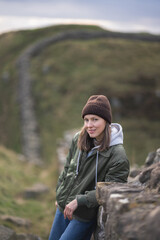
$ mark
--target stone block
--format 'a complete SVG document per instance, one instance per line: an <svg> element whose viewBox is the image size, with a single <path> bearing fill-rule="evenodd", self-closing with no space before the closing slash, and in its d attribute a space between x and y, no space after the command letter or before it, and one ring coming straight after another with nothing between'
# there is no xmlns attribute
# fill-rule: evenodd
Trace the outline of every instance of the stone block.
<svg viewBox="0 0 160 240"><path fill-rule="evenodd" d="M24 192L24 197L27 198L37 198L43 195L48 193L49 191L48 185L47 187L46 185L39 183L36 184L32 186L33 187L27 188Z"/></svg>
<svg viewBox="0 0 160 240"><path fill-rule="evenodd" d="M15 231L13 231L13 230L2 225L0 225L0 240L17 240Z"/></svg>
<svg viewBox="0 0 160 240"><path fill-rule="evenodd" d="M28 228L31 224L31 222L29 220L22 218L14 216L4 215L0 217L2 218L1 219L4 221L7 221L13 223L13 224L18 226L21 227L27 227Z"/></svg>
<svg viewBox="0 0 160 240"><path fill-rule="evenodd" d="M136 240L148 240L153 239L158 240L160 235L160 229L158 224L160 217L160 195L155 192L151 191L146 185L137 186L130 183L99 183L98 182L96 192L97 199L100 205L98 216L98 226L96 230L96 240L118 240L122 239L125 240L129 240L133 239Z"/></svg>

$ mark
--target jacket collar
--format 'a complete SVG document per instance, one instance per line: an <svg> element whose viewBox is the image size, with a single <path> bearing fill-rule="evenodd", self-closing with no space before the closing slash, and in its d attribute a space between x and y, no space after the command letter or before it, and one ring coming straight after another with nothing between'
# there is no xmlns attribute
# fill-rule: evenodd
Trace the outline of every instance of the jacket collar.
<svg viewBox="0 0 160 240"><path fill-rule="evenodd" d="M110 156L112 147L110 147L110 148L103 151L99 151L99 155L102 155L104 157L109 157ZM96 154L97 154L98 149L97 148L93 148L92 151L92 153L88 155L90 156L88 157L93 156ZM87 154L88 153L84 152L85 156L87 156Z"/></svg>

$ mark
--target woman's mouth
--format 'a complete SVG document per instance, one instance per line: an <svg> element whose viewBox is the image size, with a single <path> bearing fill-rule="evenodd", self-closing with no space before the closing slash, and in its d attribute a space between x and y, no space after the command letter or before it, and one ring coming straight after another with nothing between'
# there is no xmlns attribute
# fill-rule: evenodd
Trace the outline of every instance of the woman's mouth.
<svg viewBox="0 0 160 240"><path fill-rule="evenodd" d="M90 134L92 134L96 131L94 130L88 130L89 135Z"/></svg>

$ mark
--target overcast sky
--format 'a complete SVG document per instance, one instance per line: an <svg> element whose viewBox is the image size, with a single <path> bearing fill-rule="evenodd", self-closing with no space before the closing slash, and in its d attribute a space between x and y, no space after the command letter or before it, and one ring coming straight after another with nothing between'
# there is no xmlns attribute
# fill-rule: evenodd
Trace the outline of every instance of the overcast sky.
<svg viewBox="0 0 160 240"><path fill-rule="evenodd" d="M0 33L12 30L20 29L33 28L41 27L46 26L53 24L64 23L83 23L98 24L103 27L115 31L140 32L140 31L153 33L160 34L160 0L0 0Z"/></svg>

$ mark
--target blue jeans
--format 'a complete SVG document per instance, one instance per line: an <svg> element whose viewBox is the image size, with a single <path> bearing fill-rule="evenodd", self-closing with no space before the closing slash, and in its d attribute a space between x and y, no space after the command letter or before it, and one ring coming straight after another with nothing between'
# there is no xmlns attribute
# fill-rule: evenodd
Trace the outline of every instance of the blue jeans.
<svg viewBox="0 0 160 240"><path fill-rule="evenodd" d="M64 219L64 216L62 212L57 208L57 209L53 223L50 234L49 239L50 240L90 240L92 233L94 230L96 223L96 221L94 220L89 222L85 222L74 219L70 220L67 219L69 218Z"/></svg>

